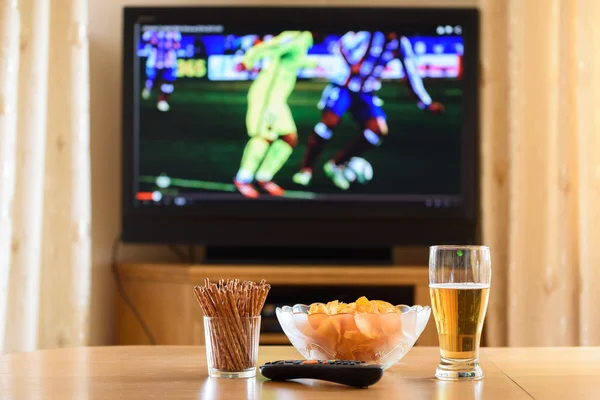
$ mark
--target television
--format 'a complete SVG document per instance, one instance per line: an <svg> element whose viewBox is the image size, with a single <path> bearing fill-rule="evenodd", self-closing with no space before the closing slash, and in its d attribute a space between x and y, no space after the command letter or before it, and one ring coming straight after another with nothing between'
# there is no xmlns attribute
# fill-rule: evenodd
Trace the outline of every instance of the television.
<svg viewBox="0 0 600 400"><path fill-rule="evenodd" d="M469 8L233 7L128 7L124 9L123 55L123 114L122 239L126 242L178 244L203 244L209 246L284 246L365 248L442 243L475 243L478 239L478 77L479 11Z"/></svg>

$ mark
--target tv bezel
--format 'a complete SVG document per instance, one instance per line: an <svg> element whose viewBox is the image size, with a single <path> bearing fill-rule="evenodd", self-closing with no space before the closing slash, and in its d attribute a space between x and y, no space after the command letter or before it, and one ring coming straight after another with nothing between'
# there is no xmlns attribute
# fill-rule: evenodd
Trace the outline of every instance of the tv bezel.
<svg viewBox="0 0 600 400"><path fill-rule="evenodd" d="M317 6L295 7L125 7L123 28L122 107L122 241L134 243L197 244L221 246L358 246L370 247L454 243L472 244L478 241L479 191L479 40L479 11L475 8L349 7L323 7ZM289 29L316 29L319 25L341 30L376 19L381 26L409 24L418 21L434 25L461 24L465 43L463 86L461 137L461 208L432 208L424 205L393 202L322 201L308 200L260 201L215 201L199 207L135 207L134 203L139 150L135 133L136 115L134 83L135 53L135 24L207 24L257 26L269 22L274 29L279 26Z"/></svg>

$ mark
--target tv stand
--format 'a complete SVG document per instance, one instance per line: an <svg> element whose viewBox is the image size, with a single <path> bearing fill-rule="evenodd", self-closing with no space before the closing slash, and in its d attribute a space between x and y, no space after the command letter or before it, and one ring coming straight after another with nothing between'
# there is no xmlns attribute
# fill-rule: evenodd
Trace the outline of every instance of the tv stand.
<svg viewBox="0 0 600 400"><path fill-rule="evenodd" d="M246 265L276 265L280 266L291 265L326 265L355 266L372 265L389 266L393 265L393 251L390 247L374 248L353 248L309 247L217 247L205 247L203 263L217 265L229 264Z"/></svg>
<svg viewBox="0 0 600 400"><path fill-rule="evenodd" d="M412 304L430 305L427 263L407 265L356 264L322 263L309 265L269 264L215 264L203 262L198 264L179 264L123 263L118 265L118 273L126 293L159 344L172 345L204 345L204 339L202 315L191 290L194 285L202 285L206 277L212 281L231 278L256 281L264 279L285 294L276 299L275 290L266 303L283 301L286 305L289 301L295 301L294 293L310 292L311 288L320 287L315 293L327 292L326 300L334 300L328 296L346 295L352 297L373 293L385 297L408 293ZM117 297L117 316L116 329L117 345L143 345L149 342L138 322L122 298ZM438 342L433 315L416 345L435 346ZM261 344L290 344L284 334L265 332L261 334ZM418 253L422 255L423 248Z"/></svg>

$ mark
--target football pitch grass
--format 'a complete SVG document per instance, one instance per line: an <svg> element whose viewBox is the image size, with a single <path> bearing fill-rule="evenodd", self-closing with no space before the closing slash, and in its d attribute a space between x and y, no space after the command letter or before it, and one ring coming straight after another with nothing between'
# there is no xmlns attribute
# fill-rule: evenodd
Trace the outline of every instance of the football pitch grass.
<svg viewBox="0 0 600 400"><path fill-rule="evenodd" d="M175 189L174 193L193 191L200 191L205 192L209 191L214 192L237 193L237 189L233 183L214 182L208 181L176 178L171 177L169 187L172 192ZM286 198L301 199L315 199L318 195L315 193L306 191L286 190L282 197ZM142 175L138 179L140 183L154 185L159 177Z"/></svg>
<svg viewBox="0 0 600 400"><path fill-rule="evenodd" d="M156 109L156 93L148 100L141 100L140 125L140 155L139 174L146 177L140 189L145 190L154 188L149 179L164 174L188 183L187 190L205 192L232 192L232 181L237 171L248 137L245 123L249 82L179 81L175 82L175 90L170 100L171 110L165 114ZM373 165L374 179L366 185L353 185L348 192L359 194L458 194L460 186L460 87L457 81L431 81L424 83L432 98L443 103L447 112L441 116L435 116L420 110L404 85L397 82L385 82L378 95L383 100L389 132L381 146L372 149L361 155ZM315 193L341 193L324 174L322 168L323 163L334 155L361 132L349 114L344 116L318 163L310 186L305 188L292 182L292 175L299 169L308 137L321 115L317 104L327 83L322 81L300 81L288 101L298 130L299 143L288 161L273 179L293 195L303 196Z"/></svg>

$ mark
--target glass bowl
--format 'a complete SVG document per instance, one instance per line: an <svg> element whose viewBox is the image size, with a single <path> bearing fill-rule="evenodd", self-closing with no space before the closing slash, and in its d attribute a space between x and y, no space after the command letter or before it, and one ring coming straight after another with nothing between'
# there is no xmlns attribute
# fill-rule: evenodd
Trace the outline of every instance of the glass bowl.
<svg viewBox="0 0 600 400"><path fill-rule="evenodd" d="M298 304L292 307L288 306L276 308L276 315L283 330L295 348L308 360L323 360L327 359L350 360L357 360L382 364L386 369L399 361L413 346L426 326L431 314L430 306L413 306L399 305L395 307L401 312L351 314L345 313L330 315L323 313L314 313L309 315L309 306Z"/></svg>

